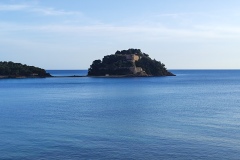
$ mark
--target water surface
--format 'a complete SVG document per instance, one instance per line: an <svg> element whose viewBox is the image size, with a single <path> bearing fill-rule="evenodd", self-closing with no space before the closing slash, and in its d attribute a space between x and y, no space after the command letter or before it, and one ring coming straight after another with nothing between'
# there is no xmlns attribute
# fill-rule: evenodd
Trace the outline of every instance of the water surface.
<svg viewBox="0 0 240 160"><path fill-rule="evenodd" d="M174 70L175 77L150 77L122 78L58 78L14 79L0 79L0 159L109 159L239 159L240 143L240 71L236 70ZM88 73L83 71L49 71L54 75L74 75Z"/></svg>

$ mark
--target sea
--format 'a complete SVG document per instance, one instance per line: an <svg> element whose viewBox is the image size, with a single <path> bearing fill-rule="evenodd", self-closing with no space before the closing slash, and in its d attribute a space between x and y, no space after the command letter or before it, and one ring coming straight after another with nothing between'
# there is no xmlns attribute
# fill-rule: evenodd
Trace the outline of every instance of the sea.
<svg viewBox="0 0 240 160"><path fill-rule="evenodd" d="M177 76L167 77L103 78L77 77L32 78L26 79L0 79L0 160L71 160L94 159L105 160L109 159L149 160L173 159L182 160L213 160L226 159L235 160L240 159L240 70L170 70ZM48 70L53 76L69 76L76 75L83 76L87 74L87 70Z"/></svg>

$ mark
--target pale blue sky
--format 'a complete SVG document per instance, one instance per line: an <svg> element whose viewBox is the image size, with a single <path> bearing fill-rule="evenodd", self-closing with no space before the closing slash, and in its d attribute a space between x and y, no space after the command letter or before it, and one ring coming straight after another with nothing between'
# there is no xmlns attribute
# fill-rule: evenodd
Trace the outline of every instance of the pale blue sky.
<svg viewBox="0 0 240 160"><path fill-rule="evenodd" d="M240 0L10 0L9 0L0 0L0 61L12 61L41 67L47 69L87 69L94 59L100 59L105 55L115 53L116 50L122 50L132 48L137 48L148 54L152 57L166 64L168 69L240 69Z"/></svg>

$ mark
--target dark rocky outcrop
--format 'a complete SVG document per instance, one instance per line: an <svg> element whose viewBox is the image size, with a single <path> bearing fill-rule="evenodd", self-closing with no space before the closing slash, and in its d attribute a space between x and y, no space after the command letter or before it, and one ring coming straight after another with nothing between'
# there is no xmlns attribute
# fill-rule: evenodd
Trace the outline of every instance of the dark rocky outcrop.
<svg viewBox="0 0 240 160"><path fill-rule="evenodd" d="M94 60L88 71L88 76L115 76L113 77L120 76L134 76L132 77L139 76L174 76L174 74L173 74L167 70L164 64L154 59L151 59L148 54L142 53L140 49L130 49L126 50L118 51L114 54L105 56L102 60Z"/></svg>

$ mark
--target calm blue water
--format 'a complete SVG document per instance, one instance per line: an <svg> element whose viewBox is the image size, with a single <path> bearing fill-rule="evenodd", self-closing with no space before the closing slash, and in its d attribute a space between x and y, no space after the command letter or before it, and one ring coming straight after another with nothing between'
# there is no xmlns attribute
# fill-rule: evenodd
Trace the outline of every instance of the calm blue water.
<svg viewBox="0 0 240 160"><path fill-rule="evenodd" d="M87 74L87 70L47 70L48 73L51 73L52 76L75 76L73 75L78 76L86 76Z"/></svg>
<svg viewBox="0 0 240 160"><path fill-rule="evenodd" d="M83 159L206 159L239 159L240 151L240 70L173 70L177 77L133 78L60 78L32 79L0 79L0 159L22 159L29 160L62 159L66 160ZM56 75L61 75L60 71L49 71ZM82 71L74 71L75 75L85 73ZM63 71L62 75L68 75L67 71ZM70 71L70 76L74 73Z"/></svg>

